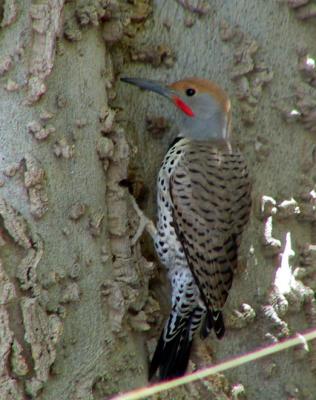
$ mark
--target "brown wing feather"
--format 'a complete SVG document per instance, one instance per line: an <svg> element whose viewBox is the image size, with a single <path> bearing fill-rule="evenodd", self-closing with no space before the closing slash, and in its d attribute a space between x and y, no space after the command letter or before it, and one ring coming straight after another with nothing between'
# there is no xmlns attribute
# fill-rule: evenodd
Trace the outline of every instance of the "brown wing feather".
<svg viewBox="0 0 316 400"><path fill-rule="evenodd" d="M230 145L224 142L191 142L176 166L170 180L170 192L173 204L173 209L176 233L181 241L190 267L205 301L211 309L217 310L222 308L227 298L232 282L234 270L237 264L237 256L241 233L248 220L250 208L250 184L247 169L241 154L237 151L232 151Z"/></svg>

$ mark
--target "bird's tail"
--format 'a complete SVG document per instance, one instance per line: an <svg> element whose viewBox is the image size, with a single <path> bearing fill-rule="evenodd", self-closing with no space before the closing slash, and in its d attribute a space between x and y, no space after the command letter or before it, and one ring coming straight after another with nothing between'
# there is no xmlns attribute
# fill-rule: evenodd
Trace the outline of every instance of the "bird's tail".
<svg viewBox="0 0 316 400"><path fill-rule="evenodd" d="M206 338L211 330L214 329L214 331L218 339L220 339L224 336L225 332L225 328L223 316L221 311L212 311L208 310L206 313L201 330L201 336L202 338Z"/></svg>
<svg viewBox="0 0 316 400"><path fill-rule="evenodd" d="M159 379L161 380L172 379L184 375L188 364L194 333L199 326L202 318L205 313L205 310L197 306L190 314L189 316L179 317L181 316L175 316L171 313L164 329L162 332L149 368L149 381L153 377L157 370L159 370Z"/></svg>

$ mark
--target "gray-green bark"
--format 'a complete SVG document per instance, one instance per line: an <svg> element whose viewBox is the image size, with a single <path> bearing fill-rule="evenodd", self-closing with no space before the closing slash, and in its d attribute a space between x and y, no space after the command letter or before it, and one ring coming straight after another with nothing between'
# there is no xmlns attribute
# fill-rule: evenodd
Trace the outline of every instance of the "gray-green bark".
<svg viewBox="0 0 316 400"><path fill-rule="evenodd" d="M103 0L77 1L48 0L38 1L7 0L0 3L0 119L0 399L104 399L117 392L145 384L148 352L152 351L167 309L168 287L162 271L149 260L153 251L149 240L131 247L130 238L137 228L138 220L133 210L127 189L119 184L129 176L136 196L149 217L155 218L155 179L163 154L176 131L177 113L159 97L116 83L117 74L159 79L170 82L186 76L195 75L213 79L223 86L231 96L234 113L234 132L247 157L254 181L252 218L243 242L240 272L236 277L225 312L228 327L226 337L220 343L212 337L195 345L190 368L203 366L264 345L316 324L316 311L314 302L315 276L315 163L314 150L316 74L312 58L316 53L312 2L231 0L223 1L158 1L136 0L132 2ZM228 372L224 378L218 377L166 394L163 398L242 398L245 394L248 399L315 399L316 348L311 344L310 351L292 350ZM152 277L152 291L147 288Z"/></svg>
<svg viewBox="0 0 316 400"><path fill-rule="evenodd" d="M1 372L0 399L24 399L26 394L39 399L92 399L94 389L97 398L130 386L130 374L134 376L133 383L138 386L145 381L144 354L139 350L142 346L136 334L122 328L123 317L129 307L133 307L135 317L143 306L142 287L147 279L138 272L128 241L128 226L126 190L119 187L118 182L125 177L128 160L128 148L122 130L111 122L113 112L108 105L108 95L113 77L110 55L103 40L100 24L92 29L92 22L97 24L104 13L114 13L107 4L67 4L54 0L40 3L6 1L5 9L16 6L15 16L10 24L1 30L1 57L3 72L1 80L1 200L0 204L2 241L1 252ZM74 26L73 31L81 36L81 40L70 42L63 38L63 23ZM98 380L105 388L99 395ZM139 271L147 263L138 264Z"/></svg>

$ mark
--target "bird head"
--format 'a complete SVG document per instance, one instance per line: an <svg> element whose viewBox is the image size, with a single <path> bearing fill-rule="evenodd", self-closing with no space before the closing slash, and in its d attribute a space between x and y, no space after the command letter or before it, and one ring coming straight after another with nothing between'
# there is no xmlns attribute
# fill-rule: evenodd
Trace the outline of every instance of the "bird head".
<svg viewBox="0 0 316 400"><path fill-rule="evenodd" d="M231 110L230 101L227 95L218 85L211 81L199 78L189 78L175 82L171 84L165 84L158 81L123 77L121 81L138 86L139 88L155 92L169 99L182 113L182 119L180 129L181 135L196 140L207 140L212 138L221 139L228 139L229 135L231 119Z"/></svg>

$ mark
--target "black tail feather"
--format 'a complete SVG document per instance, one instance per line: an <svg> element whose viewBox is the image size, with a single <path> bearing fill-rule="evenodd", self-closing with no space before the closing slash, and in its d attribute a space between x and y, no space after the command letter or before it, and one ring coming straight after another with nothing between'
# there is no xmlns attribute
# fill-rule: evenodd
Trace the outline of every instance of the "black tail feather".
<svg viewBox="0 0 316 400"><path fill-rule="evenodd" d="M206 314L202 325L201 332L201 338L205 339L213 328L215 330L214 331L218 339L221 339L224 335L225 331L225 327L222 312L220 311L212 311L208 310Z"/></svg>
<svg viewBox="0 0 316 400"><path fill-rule="evenodd" d="M192 344L192 336L190 339L190 331L191 319L189 317L183 327L171 340L167 341L164 340L164 331L162 332L149 368L149 379L150 381L159 368L159 380L171 379L182 376L185 372L187 368Z"/></svg>
<svg viewBox="0 0 316 400"><path fill-rule="evenodd" d="M221 311L214 311L213 310L212 315L213 328L218 339L220 339L224 336L225 332L225 328L223 316Z"/></svg>
<svg viewBox="0 0 316 400"><path fill-rule="evenodd" d="M162 331L161 335L159 339L156 347L155 352L149 367L148 377L149 381L151 380L154 375L161 364L165 364L166 360L166 353L164 350L165 345L163 337L164 332Z"/></svg>
<svg viewBox="0 0 316 400"><path fill-rule="evenodd" d="M209 334L213 327L213 320L211 312L208 309L207 312L203 320L201 329L200 333L200 337L203 339L205 339Z"/></svg>
<svg viewBox="0 0 316 400"><path fill-rule="evenodd" d="M184 375L188 365L194 332L198 325L192 324L196 309L191 314L189 317L181 318L179 316L177 323L177 329L173 337L168 340L165 340L165 335L163 330L160 337L153 357L149 369L149 380L151 380L158 369L159 371L159 380L163 380L172 379ZM214 329L217 338L221 339L225 333L225 329L223 317L221 311L207 311L201 330L201 335L203 338L207 337L211 329Z"/></svg>
<svg viewBox="0 0 316 400"><path fill-rule="evenodd" d="M182 338L183 342L181 345L180 343L181 349L179 356L174 360L176 361L174 367L173 365L173 369L175 372L173 377L176 378L176 377L180 377L185 374L189 362L189 358L191 352L192 342L194 342L187 337L183 339Z"/></svg>

